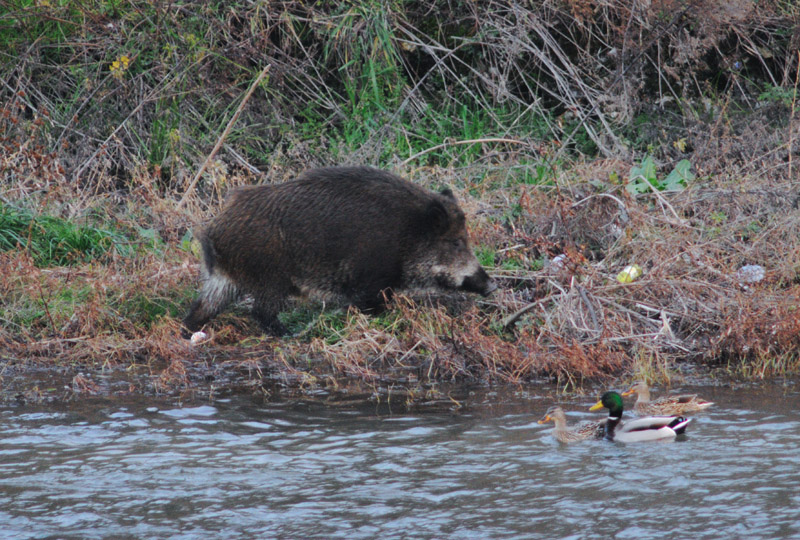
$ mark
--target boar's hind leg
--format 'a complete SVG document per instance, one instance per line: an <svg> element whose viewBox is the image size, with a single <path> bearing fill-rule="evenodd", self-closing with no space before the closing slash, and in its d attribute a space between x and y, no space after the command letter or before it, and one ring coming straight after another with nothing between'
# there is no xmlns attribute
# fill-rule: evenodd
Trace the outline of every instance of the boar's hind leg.
<svg viewBox="0 0 800 540"><path fill-rule="evenodd" d="M181 334L187 338L194 332L198 330L210 320L218 314L232 301L238 297L238 291L235 285L226 277L217 273L213 273L204 282L199 296L193 303L183 322L184 329Z"/></svg>
<svg viewBox="0 0 800 540"><path fill-rule="evenodd" d="M279 292L285 290L278 287L268 291L263 291L256 296L254 305L252 311L252 315L258 322L264 332L269 335L278 336L285 335L288 331L282 323L278 320L278 315L285 305L287 296L285 292Z"/></svg>

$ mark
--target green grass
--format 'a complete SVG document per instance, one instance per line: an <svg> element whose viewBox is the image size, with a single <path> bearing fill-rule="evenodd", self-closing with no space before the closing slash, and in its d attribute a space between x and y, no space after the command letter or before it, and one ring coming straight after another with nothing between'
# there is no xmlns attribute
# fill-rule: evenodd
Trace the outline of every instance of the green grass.
<svg viewBox="0 0 800 540"><path fill-rule="evenodd" d="M156 296L150 291L142 291L122 300L116 307L120 316L136 322L137 326L148 328L164 317L179 319L185 314L185 310L188 303L185 298L186 291L174 290L167 296Z"/></svg>
<svg viewBox="0 0 800 540"><path fill-rule="evenodd" d="M376 156L379 165L385 165L440 145L443 147L427 153L419 158L418 164L434 164L442 166L466 165L482 157L485 149L480 143L469 145L449 145L445 143L494 137L542 139L550 133L549 124L537 108L524 108L519 104L507 104L491 106L474 104L474 97L463 90L442 88L447 99L437 98L428 102L423 111L415 111L413 105L406 100L407 93L415 84L404 67L394 20L403 9L399 6L378 2L345 2L329 25L316 36L322 43L322 66L330 66L332 78L323 93L316 99L309 100L298 110L302 121L297 125L300 139L322 147L335 160L346 157L366 145L377 143ZM538 172L523 182L538 183L543 173ZM433 81L431 90L435 92L442 83ZM418 94L428 97L428 93L417 89ZM388 133L384 128L389 125L395 127ZM298 30L304 26L295 22L294 26Z"/></svg>
<svg viewBox="0 0 800 540"><path fill-rule="evenodd" d="M0 303L0 320L9 326L30 329L50 327L52 323L57 327L63 326L82 304L92 300L93 290L85 285L67 285L56 290L41 286L36 294L12 294L3 299Z"/></svg>
<svg viewBox="0 0 800 540"><path fill-rule="evenodd" d="M494 266L495 262L496 251L492 247L488 246L481 246L475 250L478 260L482 266L490 268Z"/></svg>
<svg viewBox="0 0 800 540"><path fill-rule="evenodd" d="M50 8L39 7L34 0L18 0L14 2L9 2L15 9L11 10L6 5L1 8L0 15L6 15L0 18L0 47L4 50L12 50L22 42L32 42L37 39L43 39L50 43L60 43L66 40L80 29L79 17L80 11L70 6L75 3L68 0L53 0L51 4L61 16L57 17L43 17L44 12L52 12Z"/></svg>
<svg viewBox="0 0 800 540"><path fill-rule="evenodd" d="M89 261L103 257L113 252L125 255L132 253L132 246L125 236L114 231L86 225L79 225L63 219L47 215L35 216L28 211L0 203L0 251L7 251L20 248L28 252L37 266L41 267L70 265Z"/></svg>
<svg viewBox="0 0 800 540"><path fill-rule="evenodd" d="M290 311L282 312L279 316L280 322L285 325L288 331L292 334L302 333L304 339L323 338L328 345L333 345L342 339L348 326L348 314L346 310L341 308L329 309L323 309L322 304L317 302L302 303Z"/></svg>
<svg viewBox="0 0 800 540"><path fill-rule="evenodd" d="M118 329L122 321L130 321L138 328L147 330L164 318L181 319L195 289L194 283L166 289L162 287L135 287L122 291L110 284L97 284L102 277L98 276L92 279L77 279L53 285L53 283L40 285L35 292L16 291L0 300L0 321L7 326L31 330L49 328L57 331L69 323L76 313L83 311L86 318L91 319L98 328ZM130 276L134 283L137 277Z"/></svg>

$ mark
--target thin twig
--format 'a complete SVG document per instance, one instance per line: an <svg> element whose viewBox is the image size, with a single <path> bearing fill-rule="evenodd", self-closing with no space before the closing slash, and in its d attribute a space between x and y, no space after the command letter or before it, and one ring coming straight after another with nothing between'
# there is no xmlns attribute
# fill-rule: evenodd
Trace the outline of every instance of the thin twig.
<svg viewBox="0 0 800 540"><path fill-rule="evenodd" d="M552 299L554 295L552 294L526 305L507 317L500 322L503 329L508 329L527 312L547 301Z"/></svg>
<svg viewBox="0 0 800 540"><path fill-rule="evenodd" d="M262 71L250 87L228 123L225 129L218 139L214 147L207 157L183 195L177 206L178 209L182 208L186 203L194 190L201 176L205 171L208 165L221 147L230 132L255 89L265 77L271 68L271 64L268 64Z"/></svg>
<svg viewBox="0 0 800 540"><path fill-rule="evenodd" d="M524 145L530 145L530 143L516 139L500 138L485 138L481 139L476 139L456 141L447 141L419 152L411 156L399 164L403 167L415 159L421 156L440 149L450 146L481 143L506 143Z"/></svg>
<svg viewBox="0 0 800 540"><path fill-rule="evenodd" d="M576 285L580 295L583 302L590 314L592 320L593 326L595 331L600 331L600 329L596 313L589 299L585 288L580 285Z"/></svg>
<svg viewBox="0 0 800 540"><path fill-rule="evenodd" d="M37 284L40 300L51 328L54 335L60 334L56 328L55 323L49 308L49 304L47 299L45 298L42 285L40 279Z"/></svg>
<svg viewBox="0 0 800 540"><path fill-rule="evenodd" d="M681 218L671 204L665 199L656 186L655 186L646 179L643 178L645 184L649 187L656 197L661 203L663 205L669 209L677 221L673 224L684 227L688 227L685 220Z"/></svg>
<svg viewBox="0 0 800 540"><path fill-rule="evenodd" d="M264 172L259 169L251 164L240 154L228 145L224 145L226 151L240 164L247 169L253 174L260 176L264 175Z"/></svg>
<svg viewBox="0 0 800 540"><path fill-rule="evenodd" d="M796 70L796 77L794 85L794 89L791 106L789 137L788 162L789 180L791 183L793 176L793 154L794 132L793 126L795 118L798 84L800 81L800 50L797 50L797 56L798 62Z"/></svg>

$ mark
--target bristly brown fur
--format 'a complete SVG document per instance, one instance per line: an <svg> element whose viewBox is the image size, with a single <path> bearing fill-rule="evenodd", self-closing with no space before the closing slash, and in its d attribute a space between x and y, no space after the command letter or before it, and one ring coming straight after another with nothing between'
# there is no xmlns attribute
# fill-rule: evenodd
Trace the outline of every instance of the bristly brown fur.
<svg viewBox="0 0 800 540"><path fill-rule="evenodd" d="M410 287L456 289L488 294L495 286L470 249L463 214L450 190L434 193L387 172L365 167L314 169L285 184L247 187L235 191L222 211L199 235L203 251L204 279L203 290L184 321L188 331L196 331L241 293L251 294L255 300L253 314L267 333L285 333L277 317L290 296L314 294L327 298L342 298L365 311L379 310L393 291Z"/></svg>

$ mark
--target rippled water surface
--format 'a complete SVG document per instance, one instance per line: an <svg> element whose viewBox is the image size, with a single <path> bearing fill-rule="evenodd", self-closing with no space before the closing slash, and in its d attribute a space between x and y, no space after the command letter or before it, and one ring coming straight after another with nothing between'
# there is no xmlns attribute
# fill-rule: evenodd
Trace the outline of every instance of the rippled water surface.
<svg viewBox="0 0 800 540"><path fill-rule="evenodd" d="M503 405L475 406L461 413L379 414L373 409L346 410L319 404L272 404L259 406L242 399L186 408L149 402L84 403L73 407L0 409L0 521L3 538L479 538L800 538L800 393L795 385L746 389L692 388L718 405L693 420L686 437L672 442L623 445L597 440L564 447L553 440L549 427L536 424L551 400L529 396L504 401ZM593 398L563 403L572 422L595 417L586 411Z"/></svg>

